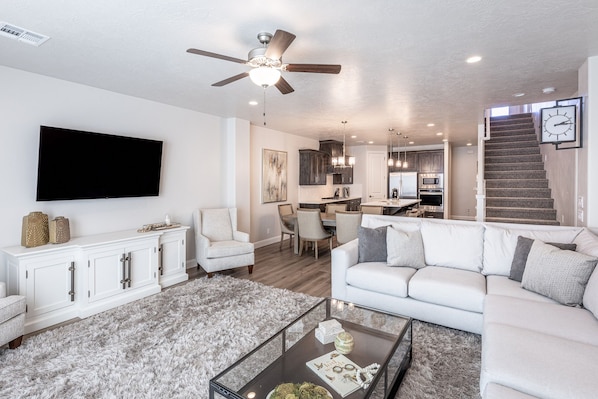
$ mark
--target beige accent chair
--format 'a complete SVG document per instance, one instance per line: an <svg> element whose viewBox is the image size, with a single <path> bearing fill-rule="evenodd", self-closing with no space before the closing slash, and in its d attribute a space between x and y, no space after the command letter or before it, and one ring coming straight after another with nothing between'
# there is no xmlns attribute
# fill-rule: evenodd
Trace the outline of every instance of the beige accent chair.
<svg viewBox="0 0 598 399"><path fill-rule="evenodd" d="M367 206L361 205L361 207L360 208L362 213L367 214L375 214L382 215L383 213L383 207L381 206Z"/></svg>
<svg viewBox="0 0 598 399"><path fill-rule="evenodd" d="M361 224L362 217L362 213L357 211L336 211L336 236L337 244L340 245L344 244L357 238L358 236L358 231Z"/></svg>
<svg viewBox="0 0 598 399"><path fill-rule="evenodd" d="M332 235L324 229L320 215L319 209L297 209L297 220L299 231L299 255L302 255L303 247L306 242L314 242L315 259L318 259L318 242L322 240L328 240L330 250L332 250Z"/></svg>
<svg viewBox="0 0 598 399"><path fill-rule="evenodd" d="M0 346L7 344L10 349L15 349L21 345L22 340L24 333L26 302L26 296L14 295L7 296L6 289L6 284L0 281Z"/></svg>
<svg viewBox="0 0 598 399"><path fill-rule="evenodd" d="M244 266L248 266L249 274L253 272L254 258L254 244L249 241L249 234L237 230L237 208L218 208L216 209L195 209L193 216L195 231L196 261L207 273L210 279L215 272Z"/></svg>
<svg viewBox="0 0 598 399"><path fill-rule="evenodd" d="M283 220L284 216L292 215L294 213L292 204L278 204L278 210L280 222L281 234L280 247L282 250L282 244L284 239L284 235L287 234L289 235L289 246L293 245L292 244L295 233L294 232L294 225L288 223Z"/></svg>
<svg viewBox="0 0 598 399"><path fill-rule="evenodd" d="M347 209L347 204L326 204L325 213L331 213L329 214L335 213L338 211L346 211Z"/></svg>

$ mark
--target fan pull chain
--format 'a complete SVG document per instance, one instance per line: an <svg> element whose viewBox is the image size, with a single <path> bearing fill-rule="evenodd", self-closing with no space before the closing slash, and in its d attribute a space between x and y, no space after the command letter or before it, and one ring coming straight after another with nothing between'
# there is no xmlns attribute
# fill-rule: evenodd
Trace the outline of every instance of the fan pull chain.
<svg viewBox="0 0 598 399"><path fill-rule="evenodd" d="M263 125L266 126L266 86L263 86Z"/></svg>

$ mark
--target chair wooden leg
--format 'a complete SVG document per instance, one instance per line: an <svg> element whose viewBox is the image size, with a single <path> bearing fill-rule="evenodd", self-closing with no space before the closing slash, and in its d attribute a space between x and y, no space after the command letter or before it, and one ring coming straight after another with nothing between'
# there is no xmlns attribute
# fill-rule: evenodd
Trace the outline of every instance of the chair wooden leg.
<svg viewBox="0 0 598 399"><path fill-rule="evenodd" d="M249 274L252 274L253 270L253 265L248 265L248 268Z"/></svg>
<svg viewBox="0 0 598 399"><path fill-rule="evenodd" d="M284 238L284 233L281 232L280 247L280 249L282 249L282 245Z"/></svg>
<svg viewBox="0 0 598 399"><path fill-rule="evenodd" d="M315 258L317 261L318 257L318 241L314 241L314 243L315 249L314 247L315 254Z"/></svg>
<svg viewBox="0 0 598 399"><path fill-rule="evenodd" d="M214 275L214 273L208 272L207 274L208 278L212 278Z"/></svg>
<svg viewBox="0 0 598 399"><path fill-rule="evenodd" d="M300 238L299 241L299 256L301 256L303 251L303 248L304 240Z"/></svg>
<svg viewBox="0 0 598 399"><path fill-rule="evenodd" d="M19 336L21 337L18 337L8 343L9 349L15 349L19 347L21 345L23 336Z"/></svg>

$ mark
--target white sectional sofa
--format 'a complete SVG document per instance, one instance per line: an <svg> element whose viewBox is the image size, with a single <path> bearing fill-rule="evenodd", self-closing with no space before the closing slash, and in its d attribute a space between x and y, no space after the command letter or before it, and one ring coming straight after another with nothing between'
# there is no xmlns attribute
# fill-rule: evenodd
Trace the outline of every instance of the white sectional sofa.
<svg viewBox="0 0 598 399"><path fill-rule="evenodd" d="M485 398L598 398L598 271L594 271L598 254L598 237L586 228L554 226L502 224L368 215L364 215L359 238L332 250L332 296L338 299L482 335L482 366L480 378L480 393ZM560 249L545 243L575 244L575 251Z"/></svg>

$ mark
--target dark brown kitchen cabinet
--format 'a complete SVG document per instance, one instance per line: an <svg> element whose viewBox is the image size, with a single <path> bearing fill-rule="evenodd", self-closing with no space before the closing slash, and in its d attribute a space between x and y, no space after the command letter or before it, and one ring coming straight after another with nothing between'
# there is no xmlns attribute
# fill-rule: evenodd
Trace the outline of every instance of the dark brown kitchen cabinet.
<svg viewBox="0 0 598 399"><path fill-rule="evenodd" d="M427 173L431 172L438 173L442 173L444 165L444 155L443 151L422 151L418 153L418 164L417 171L421 173Z"/></svg>
<svg viewBox="0 0 598 399"><path fill-rule="evenodd" d="M330 156L326 153L320 151L308 149L299 150L300 154L299 183L301 185L326 185L326 175L330 162Z"/></svg>

